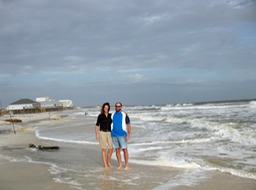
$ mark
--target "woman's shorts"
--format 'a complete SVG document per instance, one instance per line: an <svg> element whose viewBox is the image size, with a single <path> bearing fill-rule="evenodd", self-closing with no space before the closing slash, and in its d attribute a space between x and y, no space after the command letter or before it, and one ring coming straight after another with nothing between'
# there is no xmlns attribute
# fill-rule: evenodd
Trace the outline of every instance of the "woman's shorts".
<svg viewBox="0 0 256 190"><path fill-rule="evenodd" d="M100 131L100 139L99 141L101 149L106 149L107 147L109 148L113 148L112 141L111 132L108 132Z"/></svg>

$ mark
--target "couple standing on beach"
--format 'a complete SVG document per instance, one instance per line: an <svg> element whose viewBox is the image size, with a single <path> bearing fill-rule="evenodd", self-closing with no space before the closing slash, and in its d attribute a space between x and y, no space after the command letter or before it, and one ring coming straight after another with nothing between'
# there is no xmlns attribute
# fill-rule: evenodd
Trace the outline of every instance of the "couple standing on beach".
<svg viewBox="0 0 256 190"><path fill-rule="evenodd" d="M102 105L101 112L98 116L95 129L96 139L99 140L104 168L108 168L111 167L110 161L113 151L113 147L115 148L117 160L118 160L118 169L122 169L121 148L124 154L125 164L125 170L129 170L128 160L129 154L128 156L127 142L130 138L131 126L129 117L126 113L122 111L122 103L118 101L115 105L115 111L113 114L109 113L110 109L110 103L105 103ZM108 152L107 150L108 147Z"/></svg>

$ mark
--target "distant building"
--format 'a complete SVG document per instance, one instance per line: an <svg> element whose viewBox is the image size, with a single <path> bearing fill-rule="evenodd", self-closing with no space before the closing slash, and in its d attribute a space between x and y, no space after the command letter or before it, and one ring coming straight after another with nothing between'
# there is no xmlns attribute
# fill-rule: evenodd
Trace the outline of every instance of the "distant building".
<svg viewBox="0 0 256 190"><path fill-rule="evenodd" d="M30 99L21 99L17 101L10 104L7 108L8 111L13 111L14 113L29 112L33 112L38 109L40 108L41 104L38 102L34 101Z"/></svg>
<svg viewBox="0 0 256 190"><path fill-rule="evenodd" d="M10 111L14 114L27 113L35 113L49 111L59 111L65 109L70 109L74 107L73 102L70 100L61 100L57 101L48 97L38 97L40 98L36 98L36 101L29 99L21 99L17 101L12 103L8 106L6 110L9 111ZM0 115L2 115L2 112L0 112Z"/></svg>
<svg viewBox="0 0 256 190"><path fill-rule="evenodd" d="M51 101L44 101L40 102L42 108L49 109L62 108L63 107L61 103L57 101L53 100Z"/></svg>
<svg viewBox="0 0 256 190"><path fill-rule="evenodd" d="M35 99L37 100L35 101L40 102L51 101L55 101L49 97L39 97Z"/></svg>
<svg viewBox="0 0 256 190"><path fill-rule="evenodd" d="M38 102L41 104L41 109L45 111L50 111L61 110L63 108L61 103L49 97L37 97L36 100Z"/></svg>
<svg viewBox="0 0 256 190"><path fill-rule="evenodd" d="M72 100L59 100L59 101L62 105L63 108L73 108L74 106Z"/></svg>
<svg viewBox="0 0 256 190"><path fill-rule="evenodd" d="M37 100L35 101L40 102L42 108L46 110L59 109L73 108L74 106L72 101L70 100L59 100L57 101L49 97L39 97L35 99Z"/></svg>

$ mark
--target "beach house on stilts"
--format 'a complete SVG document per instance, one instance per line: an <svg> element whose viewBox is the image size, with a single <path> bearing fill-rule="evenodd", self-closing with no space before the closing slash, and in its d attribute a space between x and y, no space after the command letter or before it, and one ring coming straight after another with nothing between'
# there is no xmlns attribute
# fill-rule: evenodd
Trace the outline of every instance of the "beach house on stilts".
<svg viewBox="0 0 256 190"><path fill-rule="evenodd" d="M39 102L34 101L30 99L21 99L17 101L10 104L9 105L7 108L8 111L12 111L14 114L29 113L33 113L38 112L41 105Z"/></svg>

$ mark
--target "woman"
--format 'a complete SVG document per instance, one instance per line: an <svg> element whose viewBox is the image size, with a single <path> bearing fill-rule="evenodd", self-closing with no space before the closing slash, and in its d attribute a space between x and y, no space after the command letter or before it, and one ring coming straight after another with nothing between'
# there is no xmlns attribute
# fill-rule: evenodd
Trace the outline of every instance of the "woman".
<svg viewBox="0 0 256 190"><path fill-rule="evenodd" d="M111 130L111 122L112 124L111 114L109 113L110 109L110 104L107 102L102 105L101 112L98 116L95 128L96 139L100 141L99 142L101 150L102 157L104 168L108 168L111 167L110 161L113 151L112 143ZM108 147L108 152L107 150Z"/></svg>

